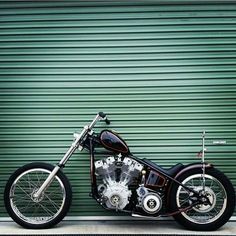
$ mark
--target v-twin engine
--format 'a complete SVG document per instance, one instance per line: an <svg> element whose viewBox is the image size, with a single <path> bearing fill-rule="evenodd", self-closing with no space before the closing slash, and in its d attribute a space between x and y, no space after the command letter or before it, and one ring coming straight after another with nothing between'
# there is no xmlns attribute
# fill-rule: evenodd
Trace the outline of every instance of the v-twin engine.
<svg viewBox="0 0 236 236"><path fill-rule="evenodd" d="M129 190L129 185L133 182L134 178L138 177L143 168L143 165L132 159L128 157L123 158L119 157L110 156L105 159L97 161L95 163L96 174L102 177L103 183L98 186L98 192L100 193L102 201L108 208L113 209L121 210L125 208L129 202L129 200L132 194L131 190Z"/></svg>

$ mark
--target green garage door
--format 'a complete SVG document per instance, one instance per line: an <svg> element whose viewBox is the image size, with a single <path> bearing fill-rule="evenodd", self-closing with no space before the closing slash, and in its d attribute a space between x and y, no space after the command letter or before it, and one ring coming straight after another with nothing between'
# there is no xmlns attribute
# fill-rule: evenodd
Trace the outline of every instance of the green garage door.
<svg viewBox="0 0 236 236"><path fill-rule="evenodd" d="M169 166L177 162L197 162L196 154L200 149L202 129L207 131L208 161L212 162L229 176L236 186L236 106L236 4L224 2L219 3L192 1L179 2L175 1L162 2L154 1L118 1L1 1L0 34L0 108L0 216L7 217L3 204L2 195L5 183L9 176L17 167L32 161L43 161L55 164L61 157L71 143L73 133L91 120L98 111L107 112L112 121L111 128L117 130L129 144L133 153L142 158L146 157L164 166ZM88 153L75 153L64 170L71 181L74 193L70 216L93 216L113 214L105 211L89 197L89 164ZM213 146L213 140L226 140L227 146ZM104 124L100 124L97 129L100 130Z"/></svg>

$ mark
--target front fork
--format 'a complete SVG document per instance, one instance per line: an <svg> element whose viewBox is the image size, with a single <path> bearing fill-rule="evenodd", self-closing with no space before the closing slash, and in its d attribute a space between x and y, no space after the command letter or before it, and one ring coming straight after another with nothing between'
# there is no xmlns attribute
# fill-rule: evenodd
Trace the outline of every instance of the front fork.
<svg viewBox="0 0 236 236"><path fill-rule="evenodd" d="M105 118L103 113L98 113L94 119L90 124L89 126L84 126L84 128L80 134L74 133L75 140L64 156L61 160L53 170L47 178L42 185L33 196L35 198L39 198L41 195L48 187L53 180L59 169L63 168L68 160L78 147L81 152L83 148L80 144L80 142L84 140L89 132L92 133L92 129L98 120L103 119Z"/></svg>
<svg viewBox="0 0 236 236"><path fill-rule="evenodd" d="M66 163L71 156L77 148L78 147L77 142L77 140L75 140L70 147L59 163L57 164L47 178L38 190L33 195L33 197L37 199L38 198L40 197L42 193L46 191L46 190L49 186L53 180L59 170L64 167Z"/></svg>

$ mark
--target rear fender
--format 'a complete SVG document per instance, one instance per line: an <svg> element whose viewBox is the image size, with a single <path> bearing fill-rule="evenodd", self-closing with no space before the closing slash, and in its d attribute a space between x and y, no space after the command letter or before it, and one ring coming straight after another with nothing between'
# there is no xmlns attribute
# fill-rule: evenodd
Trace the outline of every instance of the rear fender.
<svg viewBox="0 0 236 236"><path fill-rule="evenodd" d="M198 169L202 170L202 163L192 163L187 165L178 173L177 173L175 177L173 178L177 180L178 180L179 177L189 171L189 170ZM171 184L170 184L168 189L167 192L167 207L169 206L169 202L171 189L172 187L176 182L172 181L171 180ZM213 168L213 165L208 163L205 163L205 167L206 169Z"/></svg>
<svg viewBox="0 0 236 236"><path fill-rule="evenodd" d="M187 165L178 173L177 174L174 178L174 179L178 179L181 175L189 171L189 170L198 169L202 169L202 163L192 163ZM213 165L208 163L205 163L205 167L206 169L209 168L213 168Z"/></svg>

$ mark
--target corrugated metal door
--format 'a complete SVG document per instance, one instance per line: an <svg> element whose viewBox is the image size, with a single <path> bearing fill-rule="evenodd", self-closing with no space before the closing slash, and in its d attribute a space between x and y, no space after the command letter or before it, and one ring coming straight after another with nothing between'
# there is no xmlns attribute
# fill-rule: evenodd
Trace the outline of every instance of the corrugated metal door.
<svg viewBox="0 0 236 236"><path fill-rule="evenodd" d="M199 151L201 142L201 133L204 128L207 132L207 143L208 147L207 160L214 163L236 183L235 167L236 111L235 105L236 85L235 73L236 69L236 4L224 2L215 4L209 3L187 4L170 1L166 4L152 1L135 2L95 1L1 1L0 34L1 59L0 70L1 93L0 132L0 199L7 179L16 168L26 163L39 160L54 163L61 158L71 142L73 132L82 128L99 110L108 113L112 123L111 128L116 129L129 144L133 153L142 158L146 157L164 166L169 166L177 162L187 163L197 161L195 153ZM89 196L89 161L87 153L74 154L65 170L73 186L74 196L70 215L79 216L106 215L115 213L104 212ZM228 141L226 146L213 146L212 141L218 139ZM0 204L0 216L6 216L2 200Z"/></svg>

